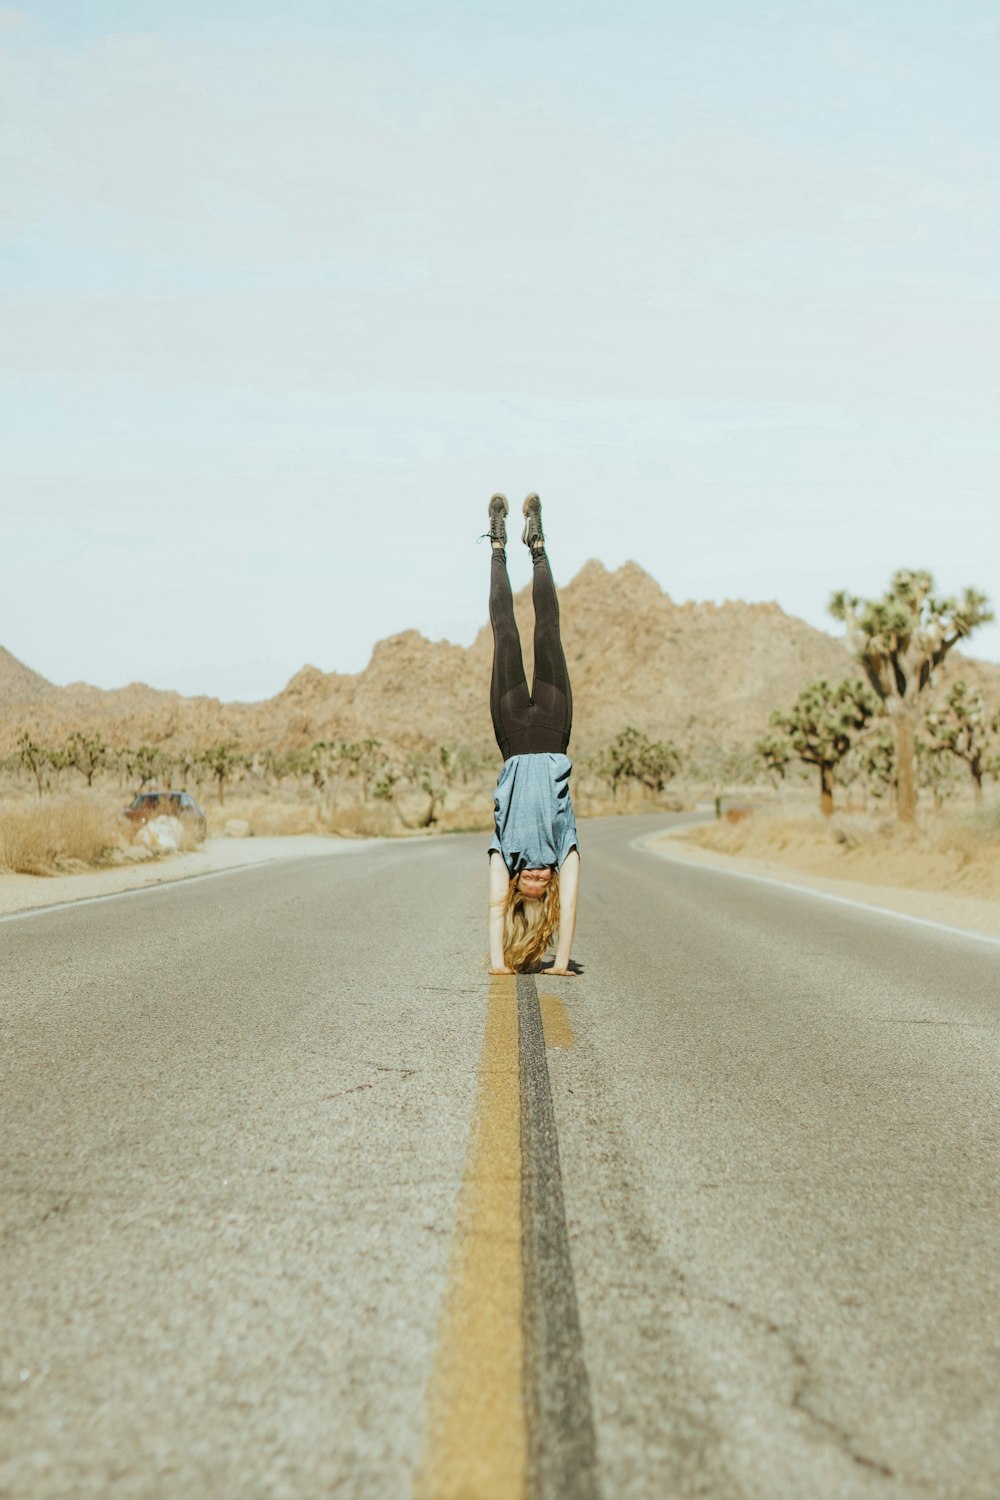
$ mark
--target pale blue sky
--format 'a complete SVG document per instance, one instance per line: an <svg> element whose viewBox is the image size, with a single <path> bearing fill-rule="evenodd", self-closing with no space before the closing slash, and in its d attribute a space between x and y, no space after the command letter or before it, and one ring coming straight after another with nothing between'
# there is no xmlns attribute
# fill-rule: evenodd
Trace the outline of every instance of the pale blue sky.
<svg viewBox="0 0 1000 1500"><path fill-rule="evenodd" d="M640 561L674 597L772 599L824 629L830 590L879 591L897 565L931 566L945 591L974 583L999 603L1000 121L1000 12L992 3L737 3L334 4L44 3L0 8L0 253L1 471L6 541L0 560L0 643L55 681L129 682L251 698L276 692L305 660L332 671L362 668L376 639L409 626L466 643L485 618L486 548L475 548L490 490L541 490L557 577L565 583L587 558ZM992 626L971 649L1000 660L1000 627ZM514 584L528 580L527 560L512 551Z"/></svg>

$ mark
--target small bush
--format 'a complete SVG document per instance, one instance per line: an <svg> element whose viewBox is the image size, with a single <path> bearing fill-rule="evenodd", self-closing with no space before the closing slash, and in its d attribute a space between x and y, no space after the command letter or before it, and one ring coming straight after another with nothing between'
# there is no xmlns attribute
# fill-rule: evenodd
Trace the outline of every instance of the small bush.
<svg viewBox="0 0 1000 1500"><path fill-rule="evenodd" d="M942 821L935 840L937 848L943 853L954 853L962 865L985 858L995 859L1000 853L1000 804L991 804L968 812L961 816L952 816Z"/></svg>
<svg viewBox="0 0 1000 1500"><path fill-rule="evenodd" d="M206 807L209 838L225 836L226 825L232 818L249 822L252 835L257 837L311 834L324 831L319 822L319 807L317 803L305 800L272 798L247 795L232 798L223 806L210 802Z"/></svg>
<svg viewBox="0 0 1000 1500"><path fill-rule="evenodd" d="M73 866L87 866L105 862L113 851L123 848L128 840L128 832L117 808L89 797L82 796L35 801L19 800L0 803L0 870L13 873L48 875Z"/></svg>

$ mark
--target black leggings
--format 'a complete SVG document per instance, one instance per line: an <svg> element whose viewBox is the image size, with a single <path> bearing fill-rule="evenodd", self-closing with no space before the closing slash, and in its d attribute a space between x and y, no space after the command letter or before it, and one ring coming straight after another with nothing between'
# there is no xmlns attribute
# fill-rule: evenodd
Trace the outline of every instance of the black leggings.
<svg viewBox="0 0 1000 1500"><path fill-rule="evenodd" d="M567 753L572 723L572 696L567 666L560 636L558 599L548 560L543 548L533 549L534 679L529 695L504 550L493 548L491 566L490 615L494 638L494 650L490 705L496 739L505 761L515 755L531 753Z"/></svg>

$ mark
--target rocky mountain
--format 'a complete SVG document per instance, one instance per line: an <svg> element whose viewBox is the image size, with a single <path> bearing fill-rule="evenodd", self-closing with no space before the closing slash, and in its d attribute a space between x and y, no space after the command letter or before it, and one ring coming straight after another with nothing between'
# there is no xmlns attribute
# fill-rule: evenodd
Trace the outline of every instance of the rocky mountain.
<svg viewBox="0 0 1000 1500"><path fill-rule="evenodd" d="M837 680L855 668L842 643L769 603L674 603L655 580L634 562L610 572L593 560L561 592L562 629L575 697L574 753L582 755L606 742L627 724L690 749L747 744L764 729L772 708L790 704L803 684L821 672ZM305 665L276 697L258 704L224 703L208 697L188 698L136 684L109 692L81 684L57 688L0 649L0 753L9 752L24 726L51 743L75 729L95 730L115 745L154 742L201 747L232 735L249 748L305 746L317 739L376 738L402 749L443 743L488 751L493 747L487 706L492 643L487 623L469 648L428 640L413 630L379 641L365 670L355 674L326 673ZM1000 666L965 661L960 668L1000 700ZM529 587L514 599L530 678L532 613Z"/></svg>
<svg viewBox="0 0 1000 1500"><path fill-rule="evenodd" d="M46 679L23 664L8 651L0 645L0 711L7 713L14 712L22 706L42 702L48 696L60 691Z"/></svg>

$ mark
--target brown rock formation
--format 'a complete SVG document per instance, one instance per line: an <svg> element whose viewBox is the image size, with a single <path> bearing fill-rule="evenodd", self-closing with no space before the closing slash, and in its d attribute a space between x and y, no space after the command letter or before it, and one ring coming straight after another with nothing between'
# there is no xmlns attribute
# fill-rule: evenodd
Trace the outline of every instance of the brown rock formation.
<svg viewBox="0 0 1000 1500"><path fill-rule="evenodd" d="M606 742L628 722L654 737L672 738L685 749L747 744L764 729L772 708L790 704L807 680L822 673L836 680L855 669L841 642L784 613L776 603L674 603L654 579L633 561L612 573L591 560L561 593L563 634L575 693L574 753L580 756ZM0 648L0 753L9 753L24 726L52 744L74 729L95 730L114 745L153 742L200 747L234 736L248 748L305 746L318 739L377 739L402 749L441 743L489 751L493 745L487 706L492 636L486 624L469 648L428 640L412 629L378 642L366 670L356 674L325 673L305 665L276 697L259 704L224 703L207 697L187 698L138 684L107 692L80 683L58 689ZM1000 701L1000 667L960 660L949 675L964 674ZM515 600L530 677L532 617L529 588Z"/></svg>

